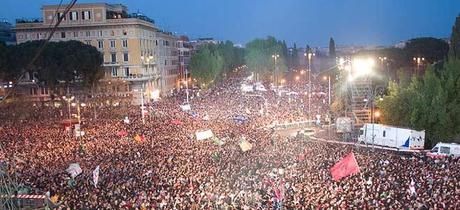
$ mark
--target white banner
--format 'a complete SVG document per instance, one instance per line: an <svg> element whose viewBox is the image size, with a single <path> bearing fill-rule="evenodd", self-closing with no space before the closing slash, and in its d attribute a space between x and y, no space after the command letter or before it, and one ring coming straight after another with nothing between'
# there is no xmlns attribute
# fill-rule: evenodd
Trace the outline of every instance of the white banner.
<svg viewBox="0 0 460 210"><path fill-rule="evenodd" d="M211 130L208 130L204 131L197 131L196 134L196 139L199 140L204 140L210 138L214 136L212 131Z"/></svg>
<svg viewBox="0 0 460 210"><path fill-rule="evenodd" d="M242 151L244 152L248 151L252 149L252 144L247 141L248 140L243 139L240 143L239 145Z"/></svg>
<svg viewBox="0 0 460 210"><path fill-rule="evenodd" d="M93 172L93 183L96 188L97 186L97 185L99 177L99 171L100 169L99 164Z"/></svg>
<svg viewBox="0 0 460 210"><path fill-rule="evenodd" d="M191 108L190 104L186 104L184 105L180 105L180 107L182 110L183 111L190 111L191 109Z"/></svg>
<svg viewBox="0 0 460 210"><path fill-rule="evenodd" d="M82 173L82 169L80 167L78 163L73 163L71 164L70 164L68 168L67 167L66 172L68 172L72 178L74 178L80 174Z"/></svg>

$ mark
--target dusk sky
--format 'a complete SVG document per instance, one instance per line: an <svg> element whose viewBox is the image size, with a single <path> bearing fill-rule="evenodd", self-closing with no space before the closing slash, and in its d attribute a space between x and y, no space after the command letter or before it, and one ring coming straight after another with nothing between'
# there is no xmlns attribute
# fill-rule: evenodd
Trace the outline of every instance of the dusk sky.
<svg viewBox="0 0 460 210"><path fill-rule="evenodd" d="M245 43L255 38L261 38L271 35L279 39L285 40L290 46L295 41L299 47L308 44L315 46L327 46L329 37L333 37L337 44L378 45L392 45L407 39L424 36L429 36L441 38L449 37L456 16L460 14L460 0L166 0L108 0L107 3L121 3L127 6L130 12L141 12L154 19L159 27L177 34L185 34L191 38L204 37L213 37L220 40L231 40L236 43ZM42 4L58 4L59 0L3 0L0 9L0 17L12 22L17 18L26 18L41 17L40 8ZM78 0L77 3L90 2L105 2L100 0Z"/></svg>

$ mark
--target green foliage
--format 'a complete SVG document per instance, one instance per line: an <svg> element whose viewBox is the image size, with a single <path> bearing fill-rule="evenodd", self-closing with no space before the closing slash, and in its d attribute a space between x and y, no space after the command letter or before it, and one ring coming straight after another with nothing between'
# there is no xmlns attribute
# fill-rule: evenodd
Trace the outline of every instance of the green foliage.
<svg viewBox="0 0 460 210"><path fill-rule="evenodd" d="M449 53L450 57L458 59L460 59L460 16L457 16L455 23L452 30L450 48Z"/></svg>
<svg viewBox="0 0 460 210"><path fill-rule="evenodd" d="M424 57L427 62L430 63L440 61L446 58L448 53L449 47L448 43L443 40L435 38L429 37L424 37L420 38L410 39L406 44L404 50L408 57L407 59L410 60L414 57Z"/></svg>
<svg viewBox="0 0 460 210"><path fill-rule="evenodd" d="M211 45L205 45L200 48L198 52L193 55L190 62L190 66L191 74L201 83L209 84L209 83L213 82L222 71L224 67L224 60L214 45L210 44Z"/></svg>
<svg viewBox="0 0 460 210"><path fill-rule="evenodd" d="M244 49L235 47L231 41L226 41L225 43L221 43L216 45L212 44L203 45L192 57L190 63L190 67L192 75L202 83L208 84L213 81L217 79L221 79L220 75L231 72L235 68L244 64Z"/></svg>
<svg viewBox="0 0 460 210"><path fill-rule="evenodd" d="M384 97L384 101L379 101L377 105L382 111L384 115L383 123L404 127L408 127L419 130L426 130L426 146L430 147L440 141L446 142L458 139L460 132L460 59L450 60L443 65L440 75L436 74L434 68L430 66L427 69L424 78L420 79L413 77L409 84L405 86L390 82L388 95Z"/></svg>
<svg viewBox="0 0 460 210"><path fill-rule="evenodd" d="M36 61L32 64L28 65L39 49L43 41L33 41L14 46L8 46L6 50L7 56L0 55L1 62L0 73L1 78L7 80L15 80L22 72L26 71L32 73L36 72L38 77L39 81L47 85L52 88L60 81L68 82L77 79L81 79L86 86L97 81L104 75L101 66L103 61L102 56L98 50L92 46L84 44L78 41L54 42L48 43Z"/></svg>
<svg viewBox="0 0 460 210"><path fill-rule="evenodd" d="M285 62L286 55L284 54L285 46L282 41L278 41L273 37L267 37L267 39L256 39L246 44L246 49L245 60L247 65L250 70L258 74L263 76L269 75L273 75L274 71L274 60L271 56L277 54L281 56L277 60L276 72L280 75L287 70L286 61Z"/></svg>

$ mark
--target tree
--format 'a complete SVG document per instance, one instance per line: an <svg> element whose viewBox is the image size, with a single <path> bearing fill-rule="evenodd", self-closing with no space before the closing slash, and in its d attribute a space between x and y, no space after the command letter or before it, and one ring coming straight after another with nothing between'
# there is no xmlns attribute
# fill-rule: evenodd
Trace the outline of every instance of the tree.
<svg viewBox="0 0 460 210"><path fill-rule="evenodd" d="M292 63L292 68L298 68L300 65L298 53L298 49L297 48L296 43L294 43L293 48L292 54L292 58L291 58L292 60L291 63L292 61L291 65Z"/></svg>
<svg viewBox="0 0 460 210"><path fill-rule="evenodd" d="M332 57L336 57L336 48L334 39L331 36L329 43L329 56Z"/></svg>
<svg viewBox="0 0 460 210"><path fill-rule="evenodd" d="M224 60L217 50L215 46L211 44L200 47L198 52L193 55L190 62L190 66L191 74L197 79L199 83L204 84L208 84L212 83L223 70L224 66Z"/></svg>
<svg viewBox="0 0 460 210"><path fill-rule="evenodd" d="M450 55L450 57L460 59L460 15L458 16L457 17L455 23L452 29L451 40L449 53Z"/></svg>
<svg viewBox="0 0 460 210"><path fill-rule="evenodd" d="M264 76L273 75L274 71L274 61L271 55L281 55L277 59L276 72L280 75L288 69L285 62L285 55L283 55L284 44L280 41L278 41L273 37L267 37L267 39L256 39L246 44L246 49L245 60L248 68L259 76Z"/></svg>
<svg viewBox="0 0 460 210"><path fill-rule="evenodd" d="M427 63L432 63L437 62L442 60L446 58L449 50L449 45L443 40L435 38L429 37L423 37L421 38L417 38L409 40L406 44L404 48L405 53L409 57L405 58L410 61L415 57L424 57Z"/></svg>
<svg viewBox="0 0 460 210"><path fill-rule="evenodd" d="M23 72L28 72L37 76L39 81L52 89L59 81L69 82L75 80L82 80L84 85L90 85L98 80L104 75L101 66L103 61L101 53L94 47L78 41L55 42L51 42L47 44L38 58L35 62L29 65L30 61L36 54L43 41L32 41L13 46L9 46L4 68L0 68L2 79L11 80L17 79Z"/></svg>

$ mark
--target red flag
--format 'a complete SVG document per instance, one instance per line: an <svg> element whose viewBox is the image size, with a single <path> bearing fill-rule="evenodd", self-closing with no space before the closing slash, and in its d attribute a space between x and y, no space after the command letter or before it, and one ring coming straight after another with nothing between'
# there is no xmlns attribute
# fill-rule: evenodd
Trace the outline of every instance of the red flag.
<svg viewBox="0 0 460 210"><path fill-rule="evenodd" d="M182 123L183 122L177 119L174 120L172 120L171 123L175 125L181 125Z"/></svg>
<svg viewBox="0 0 460 210"><path fill-rule="evenodd" d="M359 166L357 162L353 152L346 156L332 167L330 170L332 177L333 180L337 181L344 177L360 172Z"/></svg>
<svg viewBox="0 0 460 210"><path fill-rule="evenodd" d="M121 131L117 132L117 135L120 137L124 137L128 135L128 132L124 131Z"/></svg>

